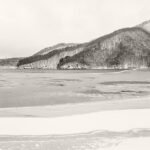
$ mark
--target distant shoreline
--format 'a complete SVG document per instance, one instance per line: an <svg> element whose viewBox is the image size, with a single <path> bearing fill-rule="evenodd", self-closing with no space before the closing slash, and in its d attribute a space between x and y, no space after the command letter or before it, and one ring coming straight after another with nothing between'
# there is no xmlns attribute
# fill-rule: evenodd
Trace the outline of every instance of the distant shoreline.
<svg viewBox="0 0 150 150"><path fill-rule="evenodd" d="M112 72L110 73L117 72L128 71L137 70L135 69L95 69L97 68L93 69L41 69L43 68L39 69L20 69L16 67L12 66L8 67L4 67L0 66L0 70L5 70L9 71L10 69L10 71L14 70L19 72L23 72L36 71L41 71L45 72L49 71L58 72L69 72L67 73L72 72L80 72L84 73L82 72L92 73L92 72L96 73L100 72L105 73Z"/></svg>

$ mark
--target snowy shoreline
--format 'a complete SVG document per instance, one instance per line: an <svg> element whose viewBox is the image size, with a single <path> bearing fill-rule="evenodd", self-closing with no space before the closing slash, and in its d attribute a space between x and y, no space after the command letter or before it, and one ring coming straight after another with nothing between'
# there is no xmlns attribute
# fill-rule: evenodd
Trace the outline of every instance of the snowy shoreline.
<svg viewBox="0 0 150 150"><path fill-rule="evenodd" d="M146 97L132 98L130 100L130 98L122 100L118 100L108 101L92 102L88 102L72 104L71 103L69 104L53 105L39 106L21 107L16 107L0 108L0 117L43 117L48 117L53 118L66 116L79 115L92 113L96 112L107 111L120 110L139 109L149 109L150 107L150 97L148 96L144 96Z"/></svg>
<svg viewBox="0 0 150 150"><path fill-rule="evenodd" d="M61 117L53 118L0 118L0 135L61 135L76 134L102 130L114 131L116 132L125 131L133 129L141 129L141 128L145 129L150 129L150 118L149 120L150 113L150 109L137 109L135 110L119 110L113 111L93 112L95 113L77 115Z"/></svg>

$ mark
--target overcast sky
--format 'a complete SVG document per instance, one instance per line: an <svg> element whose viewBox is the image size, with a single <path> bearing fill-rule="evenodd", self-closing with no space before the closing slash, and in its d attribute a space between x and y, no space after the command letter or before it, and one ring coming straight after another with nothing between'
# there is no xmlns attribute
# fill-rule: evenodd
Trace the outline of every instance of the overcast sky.
<svg viewBox="0 0 150 150"><path fill-rule="evenodd" d="M40 50L44 48L60 42L74 42L76 43L89 41L96 38L120 28L133 26L150 19L150 4L149 0L0 0L0 58L7 57L29 56Z"/></svg>

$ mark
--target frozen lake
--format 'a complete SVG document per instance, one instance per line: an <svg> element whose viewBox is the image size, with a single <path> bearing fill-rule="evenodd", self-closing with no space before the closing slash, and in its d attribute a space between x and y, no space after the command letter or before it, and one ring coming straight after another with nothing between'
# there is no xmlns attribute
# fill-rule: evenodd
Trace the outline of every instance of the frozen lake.
<svg viewBox="0 0 150 150"><path fill-rule="evenodd" d="M150 70L136 71L121 71L123 72L108 70L95 70L69 71L35 70L0 70L0 107L9 107L32 106L38 106L49 105L77 103L85 102L106 101L111 101L115 99L122 100L128 98L134 98L146 96L150 95Z"/></svg>

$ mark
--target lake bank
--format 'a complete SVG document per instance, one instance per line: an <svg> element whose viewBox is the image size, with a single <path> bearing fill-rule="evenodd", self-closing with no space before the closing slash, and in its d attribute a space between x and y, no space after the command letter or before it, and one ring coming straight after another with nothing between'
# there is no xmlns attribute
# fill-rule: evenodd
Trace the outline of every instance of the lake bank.
<svg viewBox="0 0 150 150"><path fill-rule="evenodd" d="M67 116L80 114L84 114L88 113L105 111L120 110L140 109L146 109L150 108L150 97L146 97L142 98L131 99L121 100L105 101L101 102L90 102L74 104L53 105L45 106L26 107L5 108L0 108L0 117L54 117Z"/></svg>
<svg viewBox="0 0 150 150"><path fill-rule="evenodd" d="M70 116L66 116L51 118L32 118L34 117L22 118L24 117L18 118L14 117L10 118L0 118L1 126L0 131L0 135L64 135L73 134L86 133L96 131L106 130L108 131L121 132L133 129L150 129L150 121L149 117L150 113L150 109L131 109L129 110L120 110L108 111L96 112L85 114L78 114Z"/></svg>

